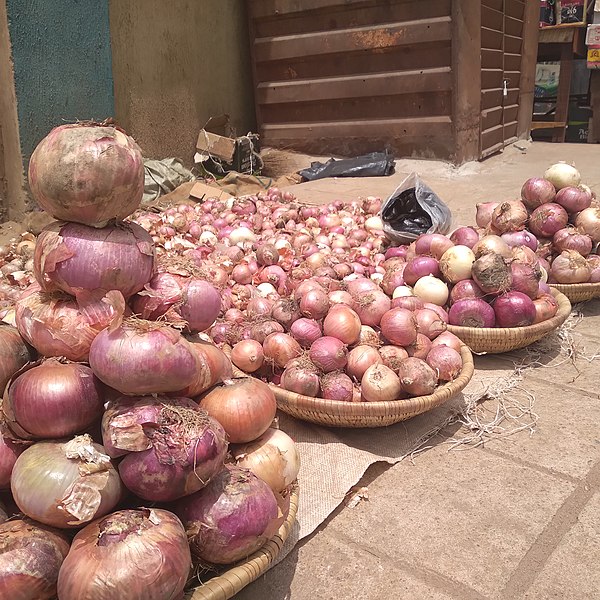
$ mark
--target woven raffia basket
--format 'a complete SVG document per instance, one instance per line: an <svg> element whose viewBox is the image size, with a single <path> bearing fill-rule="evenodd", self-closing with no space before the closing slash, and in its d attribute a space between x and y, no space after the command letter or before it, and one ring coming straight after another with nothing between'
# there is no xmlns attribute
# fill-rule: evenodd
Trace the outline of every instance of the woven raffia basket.
<svg viewBox="0 0 600 600"><path fill-rule="evenodd" d="M600 283L582 283L580 284L548 284L553 288L565 295L569 299L572 304L581 302L585 302L596 298L600 298Z"/></svg>
<svg viewBox="0 0 600 600"><path fill-rule="evenodd" d="M468 348L464 345L461 351L463 367L457 379L441 386L431 395L384 402L360 402L354 403L310 397L291 392L274 385L270 386L275 394L279 409L299 419L322 425L334 427L362 428L387 426L410 418L439 406L460 392L470 382L474 369L473 358Z"/></svg>
<svg viewBox="0 0 600 600"><path fill-rule="evenodd" d="M259 550L252 555L245 561L240 563L219 575L212 578L205 583L187 592L184 600L228 600L261 575L266 572L279 554L293 527L298 507L299 492L297 484L291 492L289 512L286 520L282 525L276 535L272 538Z"/></svg>
<svg viewBox="0 0 600 600"><path fill-rule="evenodd" d="M539 340L562 325L568 317L571 311L571 304L568 297L553 288L552 293L559 305L557 314L546 321L525 327L505 328L476 328L448 325L447 329L461 339L474 352L478 354L495 353L503 353L523 348Z"/></svg>

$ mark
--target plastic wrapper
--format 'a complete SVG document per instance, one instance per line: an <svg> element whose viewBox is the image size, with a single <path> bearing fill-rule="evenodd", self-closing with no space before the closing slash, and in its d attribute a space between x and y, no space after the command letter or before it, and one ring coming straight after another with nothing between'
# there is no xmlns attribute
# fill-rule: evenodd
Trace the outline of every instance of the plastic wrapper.
<svg viewBox="0 0 600 600"><path fill-rule="evenodd" d="M385 234L395 244L409 244L422 234L431 233L448 234L452 223L452 214L448 207L427 184L422 181L416 173L411 173L382 205L381 217Z"/></svg>

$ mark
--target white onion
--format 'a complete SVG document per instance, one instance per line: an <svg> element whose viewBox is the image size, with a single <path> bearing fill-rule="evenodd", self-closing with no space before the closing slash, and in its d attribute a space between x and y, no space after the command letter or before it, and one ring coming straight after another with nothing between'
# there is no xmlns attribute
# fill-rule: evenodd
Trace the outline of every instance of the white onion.
<svg viewBox="0 0 600 600"><path fill-rule="evenodd" d="M447 285L441 280L430 275L421 278L418 280L413 288L414 295L420 298L426 302L430 302L439 306L443 306L446 302L448 298L449 292Z"/></svg>
<svg viewBox="0 0 600 600"><path fill-rule="evenodd" d="M365 227L368 231L379 230L383 230L383 223L380 217L376 216L368 218L365 222Z"/></svg>
<svg viewBox="0 0 600 600"><path fill-rule="evenodd" d="M257 285L256 289L259 295L266 298L272 294L277 295L277 291L275 287L271 284L267 282Z"/></svg>
<svg viewBox="0 0 600 600"><path fill-rule="evenodd" d="M455 245L444 252L439 263L440 269L445 279L452 283L471 278L471 274L472 266L475 261L475 255L469 247L462 245Z"/></svg>
<svg viewBox="0 0 600 600"><path fill-rule="evenodd" d="M394 289L394 290L392 294L392 298L394 299L400 297L414 296L413 291L410 287L406 286L399 286Z"/></svg>
<svg viewBox="0 0 600 600"><path fill-rule="evenodd" d="M256 236L249 228L245 227L238 227L231 232L228 237L231 243L235 245L248 241L252 242L256 241Z"/></svg>
<svg viewBox="0 0 600 600"><path fill-rule="evenodd" d="M547 169L545 173L544 178L550 181L554 185L557 190L567 187L578 187L581 181L581 176L578 170L574 166L570 165L563 161L560 161Z"/></svg>

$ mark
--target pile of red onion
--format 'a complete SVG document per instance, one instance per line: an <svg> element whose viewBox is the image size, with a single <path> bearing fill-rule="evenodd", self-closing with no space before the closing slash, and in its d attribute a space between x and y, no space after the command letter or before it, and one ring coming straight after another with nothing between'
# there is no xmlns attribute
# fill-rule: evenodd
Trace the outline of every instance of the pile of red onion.
<svg viewBox="0 0 600 600"><path fill-rule="evenodd" d="M536 252L548 283L565 284L594 283L600 282L600 259L596 254L600 236L600 205L589 187L581 183L581 175L575 168L565 163L558 163L551 166L542 177L532 177L523 184L521 191L521 199L502 203L487 203L478 205L476 221L481 233L498 235L512 248L520 245L525 246Z"/></svg>
<svg viewBox="0 0 600 600"><path fill-rule="evenodd" d="M116 127L83 123L56 128L40 143L31 160L29 174L34 198L58 220L44 228L37 239L26 233L0 249L0 383L4 395L0 428L0 488L23 519L0 525L0 587L3 597L70 600L118 594L119 598L179 598L190 581L195 559L220 564L239 561L264 544L284 522L300 464L294 442L284 433L272 428L276 405L272 390L257 378L232 379L232 361L203 334L236 300L251 299L245 287L232 290L228 285L229 273L243 261L254 225L239 223L238 232L207 254L198 236L193 243L168 237L170 228L181 230L191 207L146 218L165 220L162 239L128 218L139 206L143 187L142 156L134 141ZM176 511L185 498L194 498L206 488L201 509L216 519L212 531L203 528L190 541ZM285 273L265 248L258 254L265 266L264 283L285 294ZM262 198L266 206L284 199L281 193L273 189ZM230 213L244 220L248 201L241 201ZM243 531L243 542L229 539L230 531ZM224 464L230 450L240 466ZM259 316L264 307L249 305ZM226 521L217 519L226 505ZM162 509L142 507L159 502ZM235 275L244 278L244 268L238 268ZM65 536L60 530L76 531Z"/></svg>

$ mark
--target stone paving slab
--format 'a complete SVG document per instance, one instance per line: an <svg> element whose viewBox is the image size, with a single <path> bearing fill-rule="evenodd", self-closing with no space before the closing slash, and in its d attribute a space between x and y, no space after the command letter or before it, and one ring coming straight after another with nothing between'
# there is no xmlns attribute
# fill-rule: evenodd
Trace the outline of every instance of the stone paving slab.
<svg viewBox="0 0 600 600"><path fill-rule="evenodd" d="M434 575L425 575L425 581L398 567L394 562L370 552L352 542L338 539L329 530L316 535L311 541L289 555L276 571L266 574L260 582L247 587L236 596L236 600L311 598L315 600L362 600L407 599L450 600L465 599L460 595L450 595L444 592L447 582ZM436 589L432 582L443 589ZM457 588L458 592L463 592L462 588Z"/></svg>
<svg viewBox="0 0 600 600"><path fill-rule="evenodd" d="M406 461L381 475L369 488L369 501L333 519L327 528L344 534L356 543L389 557L399 556L415 567L427 568L484 596L492 596L500 592L526 552L574 488L573 484L526 466L518 465L511 460L488 453L479 449L447 451L445 446L438 446L417 458L415 466Z"/></svg>
<svg viewBox="0 0 600 600"><path fill-rule="evenodd" d="M569 600L597 600L600 596L600 493L596 493L578 517L577 522L565 537L560 545L551 556L545 567L535 580L530 590L524 597L528 600L548 600L552 599Z"/></svg>

